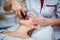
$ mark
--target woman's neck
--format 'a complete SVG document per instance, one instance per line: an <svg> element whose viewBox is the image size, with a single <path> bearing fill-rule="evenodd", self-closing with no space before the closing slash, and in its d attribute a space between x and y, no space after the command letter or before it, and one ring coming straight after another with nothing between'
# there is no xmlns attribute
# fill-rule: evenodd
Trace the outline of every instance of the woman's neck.
<svg viewBox="0 0 60 40"><path fill-rule="evenodd" d="M32 28L29 28L25 26L20 26L20 28L16 30L16 34L17 33L24 35L28 35L28 31Z"/></svg>

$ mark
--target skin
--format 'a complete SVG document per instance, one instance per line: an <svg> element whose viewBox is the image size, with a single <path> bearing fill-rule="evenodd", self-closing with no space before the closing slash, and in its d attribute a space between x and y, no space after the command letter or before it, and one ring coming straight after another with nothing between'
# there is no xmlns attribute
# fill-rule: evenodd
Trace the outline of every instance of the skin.
<svg viewBox="0 0 60 40"><path fill-rule="evenodd" d="M32 26L29 27L22 25L14 32L13 32L6 30L3 32L3 34L8 35L13 37L22 38L29 38L31 37L27 34L29 30L30 30L34 29L30 27Z"/></svg>
<svg viewBox="0 0 60 40"><path fill-rule="evenodd" d="M40 25L49 24L49 25L60 26L60 18L45 18L45 17L40 16L36 18L33 18L33 21L35 24L40 24ZM19 11L17 7L14 9L16 14L16 11ZM17 6L19 6L20 4L18 4L18 2L17 2ZM17 1L17 0L16 0ZM22 6L21 7L22 7ZM14 7L13 7L14 8ZM16 9L16 10L15 9Z"/></svg>
<svg viewBox="0 0 60 40"><path fill-rule="evenodd" d="M12 10L16 15L20 21L19 22L18 24L21 26L18 28L19 29L14 32L11 32L7 30L6 30L2 33L4 34L15 37L24 38L29 38L29 36L27 34L28 31L33 29L36 28L37 25L33 24L32 22L32 18L36 17L36 15L31 13L30 15L30 11L27 15L29 16L29 20L24 20L21 15L20 12L20 10L25 11L23 9L23 5L19 2L16 0L10 0L10 1L12 5ZM6 5L6 7L7 7L7 6Z"/></svg>
<svg viewBox="0 0 60 40"><path fill-rule="evenodd" d="M20 18L20 19L19 23L18 23L20 27L15 30L17 31L12 32L8 30L5 30L2 34L8 35L14 37L21 38L25 39L23 38L30 38L30 36L28 34L29 31L36 28L37 26L38 25L34 25L32 21L33 18L37 16L36 15L29 12L31 14L27 14L29 15L29 19L27 20L22 19L24 18Z"/></svg>
<svg viewBox="0 0 60 40"><path fill-rule="evenodd" d="M12 11L18 16L16 17L20 17L21 16L20 11L21 10L23 10L23 4L17 0L10 0L12 5Z"/></svg>
<svg viewBox="0 0 60 40"><path fill-rule="evenodd" d="M35 18L37 19L33 19L33 22L36 24L44 25L47 24L57 26L59 27L60 25L60 18L47 18L40 16L40 17Z"/></svg>

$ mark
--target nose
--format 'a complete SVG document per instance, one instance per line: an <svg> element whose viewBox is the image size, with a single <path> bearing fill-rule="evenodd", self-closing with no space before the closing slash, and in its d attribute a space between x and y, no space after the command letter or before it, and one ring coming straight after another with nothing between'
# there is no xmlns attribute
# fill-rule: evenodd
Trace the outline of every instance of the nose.
<svg viewBox="0 0 60 40"><path fill-rule="evenodd" d="M30 19L29 18L26 11L21 10L20 12L23 19L28 20L26 19Z"/></svg>

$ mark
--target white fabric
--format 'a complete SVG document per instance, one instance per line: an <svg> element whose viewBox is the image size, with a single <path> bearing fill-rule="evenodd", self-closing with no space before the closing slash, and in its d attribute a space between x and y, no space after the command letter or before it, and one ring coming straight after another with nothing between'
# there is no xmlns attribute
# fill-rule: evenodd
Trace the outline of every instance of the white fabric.
<svg viewBox="0 0 60 40"><path fill-rule="evenodd" d="M27 5L27 8L29 11L35 12L38 16L43 16L48 18L56 18L56 16L54 10L55 10L55 7L50 7L45 5L57 5L57 10L56 13L58 17L57 18L60 18L60 0L44 0L44 4L41 13L37 11L40 11L40 9L38 9L39 7L37 8L37 5L39 5L40 7L39 0L33 0L33 1L29 0L28 1L26 0L26 5ZM57 36L58 36L58 38L60 37L60 30L59 29L60 29L60 27L54 27L55 36L57 38ZM33 3L29 3L29 1ZM32 8L30 7L32 5ZM56 32L56 30L59 30ZM35 5L34 5L35 4ZM59 36L58 35L59 35Z"/></svg>
<svg viewBox="0 0 60 40"><path fill-rule="evenodd" d="M36 12L38 16L40 13L40 7L41 3L40 5L40 0L36 1L38 0L31 0L33 1L29 0L26 0L26 4L28 11L35 12Z"/></svg>

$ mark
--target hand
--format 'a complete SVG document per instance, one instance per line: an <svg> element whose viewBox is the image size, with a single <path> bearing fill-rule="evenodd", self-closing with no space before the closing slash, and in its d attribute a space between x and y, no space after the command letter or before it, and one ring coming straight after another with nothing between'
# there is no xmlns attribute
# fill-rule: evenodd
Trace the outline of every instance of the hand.
<svg viewBox="0 0 60 40"><path fill-rule="evenodd" d="M45 25L50 23L50 19L49 18L41 17L43 16L39 17L35 17L37 18L33 19L33 23L36 24Z"/></svg>
<svg viewBox="0 0 60 40"><path fill-rule="evenodd" d="M17 1L13 1L12 3L11 1L12 6L12 10L16 12L18 11L18 12L23 8L23 4L21 2Z"/></svg>
<svg viewBox="0 0 60 40"><path fill-rule="evenodd" d="M18 19L21 15L20 14L20 10L24 9L23 8L23 4L20 2L16 0L15 0L11 2L12 6L12 7L13 12L17 15Z"/></svg>

